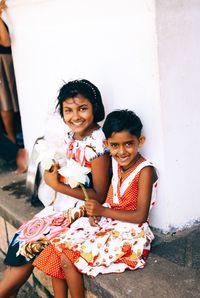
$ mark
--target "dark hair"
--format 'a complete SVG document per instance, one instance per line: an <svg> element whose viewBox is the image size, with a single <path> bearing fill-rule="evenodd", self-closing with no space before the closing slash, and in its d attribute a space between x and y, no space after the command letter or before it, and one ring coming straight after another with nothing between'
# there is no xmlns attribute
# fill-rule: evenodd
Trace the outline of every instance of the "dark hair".
<svg viewBox="0 0 200 298"><path fill-rule="evenodd" d="M70 82L64 84L59 91L59 94L57 98L58 102L56 107L59 107L59 111L62 118L63 118L63 103L66 99L71 98L73 98L79 95L81 95L87 99L89 100L93 107L94 121L95 123L103 120L105 116L104 106L103 105L101 95L99 89L93 84L89 81L84 79L79 80L69 81Z"/></svg>
<svg viewBox="0 0 200 298"><path fill-rule="evenodd" d="M141 135L141 131L143 126L141 121L139 117L132 111L126 109L124 110L117 110L110 113L107 116L103 126L103 131L107 140L110 136L111 138L112 133L120 132L124 130L128 130L132 135L138 137L138 139Z"/></svg>

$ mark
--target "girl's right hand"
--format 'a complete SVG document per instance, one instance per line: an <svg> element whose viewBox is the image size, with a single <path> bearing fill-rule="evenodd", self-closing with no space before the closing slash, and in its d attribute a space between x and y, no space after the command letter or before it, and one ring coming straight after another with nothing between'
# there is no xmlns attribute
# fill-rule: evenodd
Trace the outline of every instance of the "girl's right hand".
<svg viewBox="0 0 200 298"><path fill-rule="evenodd" d="M101 216L102 212L104 209L104 207L97 201L93 199L90 199L85 202L85 208L88 215L89 216Z"/></svg>

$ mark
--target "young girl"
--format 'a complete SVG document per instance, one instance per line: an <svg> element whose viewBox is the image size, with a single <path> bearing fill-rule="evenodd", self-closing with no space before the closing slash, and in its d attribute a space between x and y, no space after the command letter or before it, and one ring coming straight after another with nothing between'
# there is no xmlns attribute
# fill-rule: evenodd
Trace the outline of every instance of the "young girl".
<svg viewBox="0 0 200 298"><path fill-rule="evenodd" d="M155 190L157 177L152 163L140 155L139 148L143 145L145 138L141 134L142 124L139 118L132 111L124 110L119 110L109 114L104 124L103 128L106 138L105 144L109 149L113 158L113 175L112 182L107 197L106 203L102 205L92 198L85 203L86 212L90 218L94 216L99 220L97 224L85 217L80 218L71 226L67 232L61 234L51 241L53 246L62 253L61 258L61 263L69 289L72 298L79 297L84 297L84 288L82 274L85 274L95 278L99 273L105 274L113 272L117 273L122 272L127 268L133 270L144 267L151 243L154 237L148 225L148 215L150 207L154 204L155 196Z"/></svg>
<svg viewBox="0 0 200 298"><path fill-rule="evenodd" d="M105 138L103 133L97 122L103 120L104 116L104 108L102 102L101 95L97 87L87 80L77 80L66 83L60 90L58 97L58 106L62 117L71 130L66 137L66 158L75 160L83 166L90 168L92 173L88 178L90 180L87 191L89 196L102 203L104 201L109 185L109 155L103 143ZM40 213L36 215L33 219L21 226L10 243L7 255L4 263L9 266L5 272L4 278L0 284L0 298L4 297L16 297L17 292L22 284L26 281L33 269L32 262L35 257L47 246L51 238L66 230L70 223L68 216L68 210L84 204L84 195L80 187L74 188L60 182L58 171L59 165L55 165L52 171L45 171L44 176L45 182L57 192L65 195L58 195L58 201L53 204L57 204L60 212L53 211L52 208L47 208Z"/></svg>

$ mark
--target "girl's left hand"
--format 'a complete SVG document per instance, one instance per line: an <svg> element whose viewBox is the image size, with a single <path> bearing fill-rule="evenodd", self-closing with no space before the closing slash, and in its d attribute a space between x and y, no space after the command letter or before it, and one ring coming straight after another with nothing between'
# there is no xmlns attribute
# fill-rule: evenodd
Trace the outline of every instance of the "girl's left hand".
<svg viewBox="0 0 200 298"><path fill-rule="evenodd" d="M101 214L104 208L98 201L91 199L90 199L85 202L85 208L88 215L89 216L101 216Z"/></svg>
<svg viewBox="0 0 200 298"><path fill-rule="evenodd" d="M49 171L45 170L44 175L44 179L45 183L51 187L55 190L55 189L59 183L59 177L58 170L59 166L58 165L54 165L51 169L51 171Z"/></svg>
<svg viewBox="0 0 200 298"><path fill-rule="evenodd" d="M100 221L101 217L97 217L89 216L89 222L91 226L95 227L99 226L98 222Z"/></svg>

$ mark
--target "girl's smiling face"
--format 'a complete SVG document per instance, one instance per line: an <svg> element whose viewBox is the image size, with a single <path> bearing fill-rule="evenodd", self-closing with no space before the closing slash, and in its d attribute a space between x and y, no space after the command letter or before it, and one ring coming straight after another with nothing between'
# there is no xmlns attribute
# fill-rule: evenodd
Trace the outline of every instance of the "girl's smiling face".
<svg viewBox="0 0 200 298"><path fill-rule="evenodd" d="M144 136L139 137L139 138L133 135L127 130L122 130L124 131L113 133L105 142L105 144L109 149L113 158L115 159L122 168L123 170L127 170L128 169L134 164L138 157L138 151L140 146L142 146L145 140Z"/></svg>
<svg viewBox="0 0 200 298"><path fill-rule="evenodd" d="M93 107L89 100L81 95L77 95L76 97L72 98L67 98L63 103L63 115L64 121L74 133L75 138L79 138L81 139L90 134L94 127L95 126L93 113Z"/></svg>

